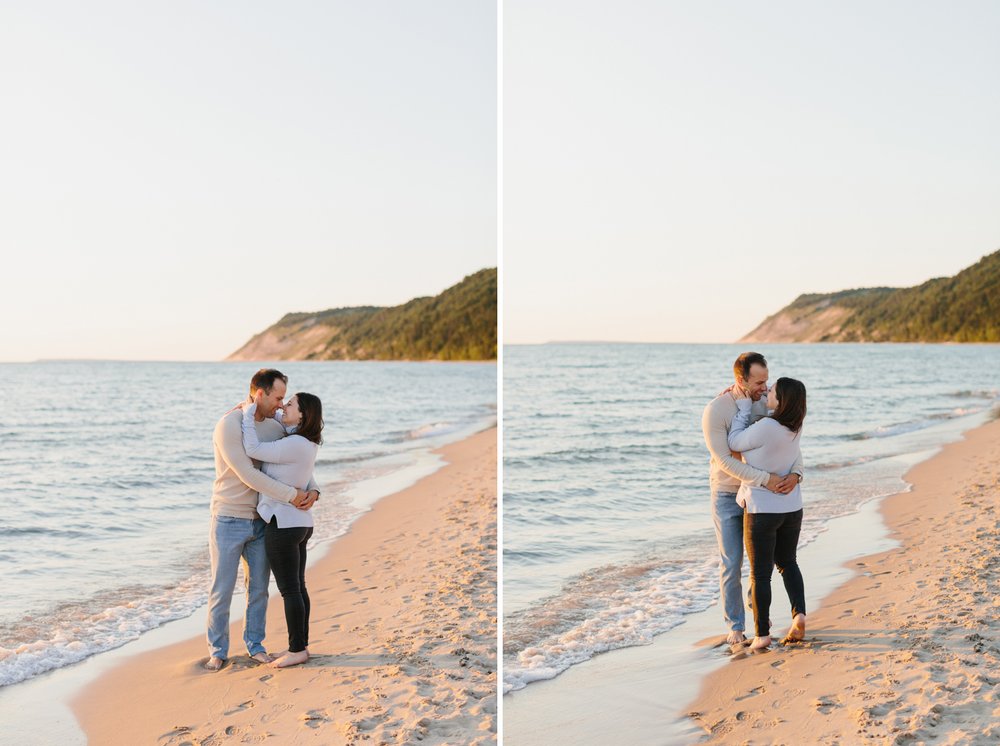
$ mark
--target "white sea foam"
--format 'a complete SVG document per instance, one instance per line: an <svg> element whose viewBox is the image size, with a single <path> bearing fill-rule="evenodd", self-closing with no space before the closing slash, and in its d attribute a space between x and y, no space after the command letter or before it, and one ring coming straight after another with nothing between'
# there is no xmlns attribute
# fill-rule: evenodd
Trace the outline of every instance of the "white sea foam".
<svg viewBox="0 0 1000 746"><path fill-rule="evenodd" d="M436 422L438 423L429 424L409 431L405 437L408 440L414 440L437 437L450 434L459 430L461 426L450 422Z"/></svg>
<svg viewBox="0 0 1000 746"><path fill-rule="evenodd" d="M682 622L684 615L703 610L711 604L717 592L717 560L713 558L693 567L671 568L648 574L635 583L585 598L562 598L549 601L553 605L575 606L574 613L564 615L568 619L582 617L562 627L550 617L537 631L549 625L557 626L557 631L538 640L504 661L504 693L522 688L534 681L553 678L573 665L583 662L602 652L636 645L649 644L655 635L668 631ZM559 608L552 608L552 615L559 617Z"/></svg>
<svg viewBox="0 0 1000 746"><path fill-rule="evenodd" d="M198 574L179 585L147 597L94 611L90 611L83 605L57 613L54 621L47 616L34 631L39 638L10 647L0 647L0 686L11 685L48 671L78 662L92 655L116 648L136 639L145 632L173 620L189 616L207 601L208 574ZM32 629L20 629L20 636L31 636Z"/></svg>

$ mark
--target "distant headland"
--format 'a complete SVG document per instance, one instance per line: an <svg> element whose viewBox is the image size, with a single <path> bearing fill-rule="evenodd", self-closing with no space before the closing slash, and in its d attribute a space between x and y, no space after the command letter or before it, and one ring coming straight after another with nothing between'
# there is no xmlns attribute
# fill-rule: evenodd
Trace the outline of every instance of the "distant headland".
<svg viewBox="0 0 1000 746"><path fill-rule="evenodd" d="M474 273L436 296L416 298L402 305L391 307L366 306L337 308L311 313L290 313L271 326L253 337L242 347L227 357L228 361L279 360L442 360L454 361L495 360L497 356L497 268L487 268Z"/></svg>
<svg viewBox="0 0 1000 746"><path fill-rule="evenodd" d="M860 288L825 294L803 294L737 341L747 343L835 342L932 342L979 343L1000 342L1000 251L996 251L952 277L936 278L910 288Z"/></svg>

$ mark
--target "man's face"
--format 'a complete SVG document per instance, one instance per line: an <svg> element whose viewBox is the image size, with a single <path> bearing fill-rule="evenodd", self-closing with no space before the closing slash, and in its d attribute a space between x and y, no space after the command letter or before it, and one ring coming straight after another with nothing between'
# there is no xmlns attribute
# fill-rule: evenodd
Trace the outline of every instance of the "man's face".
<svg viewBox="0 0 1000 746"><path fill-rule="evenodd" d="M749 375L746 380L738 380L739 385L746 390L751 399L755 401L760 399L767 389L768 369L759 363L755 363L750 366Z"/></svg>
<svg viewBox="0 0 1000 746"><path fill-rule="evenodd" d="M286 392L286 385L281 379L277 379L269 392L260 390L258 401L258 412L266 418L273 417L276 412L280 407Z"/></svg>

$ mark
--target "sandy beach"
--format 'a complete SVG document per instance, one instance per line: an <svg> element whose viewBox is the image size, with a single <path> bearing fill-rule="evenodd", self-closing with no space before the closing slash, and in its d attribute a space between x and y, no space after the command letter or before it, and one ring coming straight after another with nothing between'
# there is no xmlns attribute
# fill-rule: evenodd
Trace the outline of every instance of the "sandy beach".
<svg viewBox="0 0 1000 746"><path fill-rule="evenodd" d="M235 643L241 639L241 622L233 625L231 659L223 670L215 674L200 668L207 654L205 641L200 637L132 657L96 680L72 704L90 744L201 744L274 742L340 744L369 743L487 744L496 741L496 484L497 430L493 428L439 450L448 465L407 489L379 500L306 574L311 600L311 660L303 666L277 670L251 662ZM273 589L268 614L268 648L276 652L285 648L285 626L280 598Z"/></svg>
<svg viewBox="0 0 1000 746"><path fill-rule="evenodd" d="M805 743L915 743L982 744L1000 742L1000 595L1000 421L993 421L966 434L965 440L945 446L941 453L911 469L906 478L913 490L889 497L881 503L882 514L900 548L850 561L854 576L823 601L810 616L806 642L789 647L776 646L761 654L740 656L706 677L699 698L689 706L689 716L701 726L710 743L782 744ZM776 633L783 634L789 623L784 594L776 588L772 612Z"/></svg>
<svg viewBox="0 0 1000 746"><path fill-rule="evenodd" d="M799 554L810 611L808 641L793 648L774 647L769 653L733 658L721 641L725 638L717 604L686 617L684 624L644 646L629 647L599 655L560 674L503 697L504 741L522 746L541 746L560 741L582 744L622 743L685 744L706 740L716 743L890 743L894 742L997 743L994 722L1000 719L994 688L1000 677L996 585L1000 459L1000 422L994 421L974 430L908 470L906 477L913 490L863 504L858 512L838 518ZM776 633L783 635L790 621L782 585L775 572L772 612Z"/></svg>

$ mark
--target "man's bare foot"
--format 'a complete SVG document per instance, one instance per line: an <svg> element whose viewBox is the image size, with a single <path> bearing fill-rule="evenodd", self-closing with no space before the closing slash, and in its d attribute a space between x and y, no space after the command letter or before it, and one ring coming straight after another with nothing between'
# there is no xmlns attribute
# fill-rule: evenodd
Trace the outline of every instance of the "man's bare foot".
<svg viewBox="0 0 1000 746"><path fill-rule="evenodd" d="M750 650L753 651L764 650L770 647L771 643L771 636L765 636L763 637L756 637L750 645Z"/></svg>
<svg viewBox="0 0 1000 746"><path fill-rule="evenodd" d="M262 652L251 656L251 659L260 663L265 664L269 664L275 659L266 652Z"/></svg>
<svg viewBox="0 0 1000 746"><path fill-rule="evenodd" d="M291 652L287 653L283 656L277 658L271 663L271 667L280 668L298 665L306 662L309 658L309 654L307 650L296 652Z"/></svg>
<svg viewBox="0 0 1000 746"><path fill-rule="evenodd" d="M747 641L743 632L739 630L734 630L729 633L726 640L731 654L736 654L741 652L747 643Z"/></svg>
<svg viewBox="0 0 1000 746"><path fill-rule="evenodd" d="M224 660L214 656L212 656L207 660L203 666L207 670L213 671L217 671L222 668L224 664Z"/></svg>
<svg viewBox="0 0 1000 746"><path fill-rule="evenodd" d="M786 636L782 641L783 645L802 641L805 637L806 625L806 618L805 614L797 614L794 618L791 626Z"/></svg>

